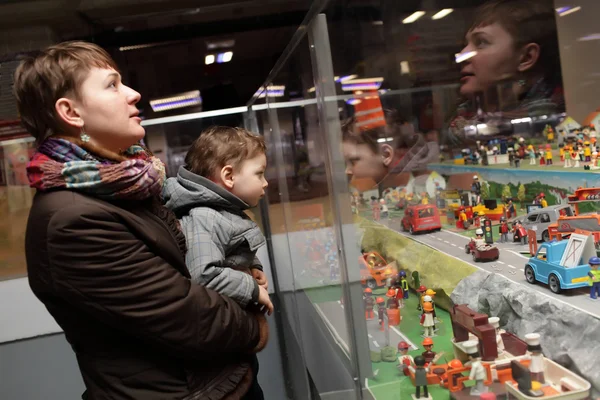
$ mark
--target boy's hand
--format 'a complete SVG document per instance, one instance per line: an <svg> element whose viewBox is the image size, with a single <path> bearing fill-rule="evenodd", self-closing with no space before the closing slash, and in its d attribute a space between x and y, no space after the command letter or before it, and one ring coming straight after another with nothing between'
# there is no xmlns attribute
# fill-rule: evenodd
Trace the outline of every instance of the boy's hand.
<svg viewBox="0 0 600 400"><path fill-rule="evenodd" d="M264 287L260 286L259 287L259 293L258 302L259 304L265 307L262 312L267 311L267 315L271 315L274 309L274 307L270 299L269 295L267 291Z"/></svg>
<svg viewBox="0 0 600 400"><path fill-rule="evenodd" d="M251 271L253 278L257 281L258 285L262 287L266 290L268 290L268 282L265 273L259 269L253 268Z"/></svg>

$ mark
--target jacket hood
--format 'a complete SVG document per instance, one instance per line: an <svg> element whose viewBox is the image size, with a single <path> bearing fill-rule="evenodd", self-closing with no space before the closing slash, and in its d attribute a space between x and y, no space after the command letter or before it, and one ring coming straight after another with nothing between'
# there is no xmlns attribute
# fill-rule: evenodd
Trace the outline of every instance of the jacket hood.
<svg viewBox="0 0 600 400"><path fill-rule="evenodd" d="M234 211L238 211L248 209L249 205L236 196L207 179L201 176L192 173L183 167L180 167L176 178L168 178L163 189L163 199L167 208L171 209L178 216L187 214L189 210L195 207L204 207L219 208Z"/></svg>

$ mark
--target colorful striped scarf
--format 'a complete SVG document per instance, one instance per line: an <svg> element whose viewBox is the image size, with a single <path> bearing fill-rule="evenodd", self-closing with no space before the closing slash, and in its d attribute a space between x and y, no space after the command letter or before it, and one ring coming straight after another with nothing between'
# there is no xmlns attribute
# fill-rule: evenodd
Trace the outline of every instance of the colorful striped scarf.
<svg viewBox="0 0 600 400"><path fill-rule="evenodd" d="M165 177L165 169L163 163L156 157L151 155L142 147L138 145L131 146L124 154L126 160L119 162L100 158L93 155L77 145L67 140L58 138L49 138L42 143L31 159L27 167L27 172L31 187L41 191L57 189L69 189L77 191L107 200L123 199L130 200L141 200L160 195Z"/></svg>

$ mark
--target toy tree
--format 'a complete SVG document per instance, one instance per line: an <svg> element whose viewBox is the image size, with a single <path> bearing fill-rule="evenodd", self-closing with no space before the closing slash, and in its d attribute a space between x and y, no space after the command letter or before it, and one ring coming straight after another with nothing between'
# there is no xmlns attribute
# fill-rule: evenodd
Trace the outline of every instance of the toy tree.
<svg viewBox="0 0 600 400"><path fill-rule="evenodd" d="M486 182L482 182L481 185L481 198L485 200L490 198L490 187L488 183Z"/></svg>
<svg viewBox="0 0 600 400"><path fill-rule="evenodd" d="M502 198L506 201L507 199L512 197L511 191L509 185L507 184L503 186L502 193Z"/></svg>
<svg viewBox="0 0 600 400"><path fill-rule="evenodd" d="M518 189L517 197L521 204L521 209L523 209L523 203L525 199L526 195L526 192L525 185L521 183Z"/></svg>

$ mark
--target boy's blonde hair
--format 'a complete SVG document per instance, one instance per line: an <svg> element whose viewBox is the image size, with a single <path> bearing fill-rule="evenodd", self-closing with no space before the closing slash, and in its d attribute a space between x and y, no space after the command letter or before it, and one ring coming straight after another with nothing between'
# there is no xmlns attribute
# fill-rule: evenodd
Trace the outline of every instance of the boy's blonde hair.
<svg viewBox="0 0 600 400"><path fill-rule="evenodd" d="M118 71L116 64L107 52L95 44L79 41L61 43L49 47L35 56L25 58L16 69L13 89L22 123L29 133L40 143L50 136L61 133L62 128L55 110L55 103L59 98L70 95L77 96L80 87L92 68L111 68Z"/></svg>
<svg viewBox="0 0 600 400"><path fill-rule="evenodd" d="M185 163L188 170L193 173L209 179L212 179L217 172L226 165L230 165L238 172L244 161L266 153L266 145L263 137L252 133L242 128L234 127L215 126L207 129L201 133L199 137L193 142L185 158Z"/></svg>

